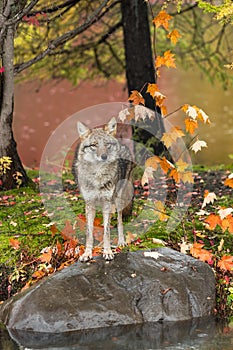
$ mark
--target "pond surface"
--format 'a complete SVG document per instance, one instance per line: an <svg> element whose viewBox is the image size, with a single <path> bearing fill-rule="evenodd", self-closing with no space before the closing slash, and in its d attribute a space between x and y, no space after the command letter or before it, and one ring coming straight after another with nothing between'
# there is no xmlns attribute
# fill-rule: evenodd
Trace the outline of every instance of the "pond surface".
<svg viewBox="0 0 233 350"><path fill-rule="evenodd" d="M66 81L59 83L52 82L39 87L39 83L30 83L17 85L15 91L15 103L14 132L20 156L24 164L29 167L36 166L40 164L41 155L50 136L63 121L75 113L88 107L98 104L113 102L127 102L127 93L125 89L125 85L112 81L100 84L92 82L84 82L75 88ZM228 156L233 153L232 141L233 135L233 109L232 90L224 91L219 83L212 85L206 79L201 76L199 71L195 72L190 70L186 72L179 69L164 70L158 83L161 92L167 96L166 101L166 105L169 113L175 110L184 104L195 105L204 110L212 122L210 126L201 126L199 130L199 139L207 142L208 147L197 153L193 160L196 163L208 165L223 164L230 164L233 160ZM167 119L176 126L184 127L184 112L180 111ZM91 118L95 119L94 114Z"/></svg>
<svg viewBox="0 0 233 350"><path fill-rule="evenodd" d="M218 323L212 318L204 318L202 319L195 319L191 321L179 322L157 323L131 326L111 327L105 329L93 330L82 332L74 332L62 334L52 334L36 333L12 330L7 333L7 331L0 330L0 350L28 350L33 349L56 350L153 350L233 350L233 329Z"/></svg>

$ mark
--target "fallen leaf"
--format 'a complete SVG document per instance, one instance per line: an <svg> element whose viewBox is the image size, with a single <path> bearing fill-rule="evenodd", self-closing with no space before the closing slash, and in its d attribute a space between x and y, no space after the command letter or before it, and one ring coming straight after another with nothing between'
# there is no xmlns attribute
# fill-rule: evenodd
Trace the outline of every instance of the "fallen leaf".
<svg viewBox="0 0 233 350"><path fill-rule="evenodd" d="M226 208L224 209L220 209L219 208L218 213L221 219L223 219L229 215L233 212L233 208Z"/></svg>
<svg viewBox="0 0 233 350"><path fill-rule="evenodd" d="M218 248L218 252L221 252L223 248L224 243L224 239L222 238L219 244Z"/></svg>
<svg viewBox="0 0 233 350"><path fill-rule="evenodd" d="M47 250L49 251L43 253L39 258L40 261L46 263L50 263L52 256L52 249Z"/></svg>
<svg viewBox="0 0 233 350"><path fill-rule="evenodd" d="M207 204L212 203L213 205L214 200L218 199L217 198L215 193L213 192L211 192L205 191L203 205L202 203L202 208L204 208Z"/></svg>
<svg viewBox="0 0 233 350"><path fill-rule="evenodd" d="M219 260L217 266L221 268L222 270L231 271L233 270L233 256L225 255L220 259L222 260Z"/></svg>
<svg viewBox="0 0 233 350"><path fill-rule="evenodd" d="M199 259L204 262L208 262L211 261L213 254L209 251L205 249L201 248L205 245L204 244L196 243L194 243L190 250L191 255Z"/></svg>
<svg viewBox="0 0 233 350"><path fill-rule="evenodd" d="M151 257L157 260L159 257L159 256L163 256L163 255L155 251L151 251L149 252L144 252L144 256L147 257Z"/></svg>
<svg viewBox="0 0 233 350"><path fill-rule="evenodd" d="M221 228L221 224L222 224L220 216L212 213L213 214L211 214L206 218L204 222L208 224L207 225L206 227L210 230L214 230L218 224Z"/></svg>
<svg viewBox="0 0 233 350"><path fill-rule="evenodd" d="M233 188L233 174L232 172L224 182L224 185L229 187Z"/></svg>
<svg viewBox="0 0 233 350"><path fill-rule="evenodd" d="M137 234L133 234L133 233L128 231L126 235L126 244L131 244L131 242L133 242L137 236Z"/></svg>
<svg viewBox="0 0 233 350"><path fill-rule="evenodd" d="M223 219L222 218L221 226L224 232L227 230L230 231L228 232L233 234L233 219L232 215L228 215L228 216Z"/></svg>
<svg viewBox="0 0 233 350"><path fill-rule="evenodd" d="M19 240L11 238L9 240L10 245L16 250L18 250L20 248L20 244L21 244Z"/></svg>

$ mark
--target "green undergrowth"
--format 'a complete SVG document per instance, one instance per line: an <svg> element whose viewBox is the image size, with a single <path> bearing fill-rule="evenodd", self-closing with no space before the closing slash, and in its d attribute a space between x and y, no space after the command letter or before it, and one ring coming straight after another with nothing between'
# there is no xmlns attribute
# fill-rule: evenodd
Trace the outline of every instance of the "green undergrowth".
<svg viewBox="0 0 233 350"><path fill-rule="evenodd" d="M71 174L65 173L59 187L55 176L51 179L48 189L48 193L41 194L38 183L38 170L29 170L28 175L34 181L35 186L16 189L0 193L0 276L5 282L3 287L10 283L12 287L12 294L18 291L35 276L36 281L50 273L50 267L54 271L61 266L66 266L66 260L74 262L78 258L67 254L68 250L72 248L72 244L77 244L82 250L85 243L85 217L84 202L79 193L76 185ZM167 222L172 219L177 220L172 200L166 203L166 213L160 212L155 209L154 202L143 190L135 197L132 216L124 225L126 239L128 244L120 251L136 251L140 249L152 250L160 246L170 247L180 251L181 245L196 242L202 243L204 248L213 253L213 266L217 274L216 283L219 309L223 308L220 315L225 317L233 314L233 288L230 271L221 272L216 263L225 254L232 254L233 246L233 234L223 230L218 226L213 230L209 230L205 224L205 216L199 214L203 200L203 187L201 193L192 201L171 229L167 229ZM219 208L233 208L233 201L232 192L222 190L221 184L220 193L216 202L208 204L206 208L209 213L216 213ZM95 245L100 249L103 237L102 215L98 211L95 232ZM113 245L117 243L117 220L115 215L111 220ZM63 253L54 253L52 258L45 257L43 262L37 259L49 249L52 251L62 249ZM202 167L193 169L201 177L207 170ZM162 214L166 214L168 218L164 221L157 217ZM223 251L219 251L219 246L224 239ZM207 180L202 178L201 182L208 186ZM47 203L54 203L54 207L48 207ZM207 169L212 173L215 169ZM227 171L222 168L217 171Z"/></svg>

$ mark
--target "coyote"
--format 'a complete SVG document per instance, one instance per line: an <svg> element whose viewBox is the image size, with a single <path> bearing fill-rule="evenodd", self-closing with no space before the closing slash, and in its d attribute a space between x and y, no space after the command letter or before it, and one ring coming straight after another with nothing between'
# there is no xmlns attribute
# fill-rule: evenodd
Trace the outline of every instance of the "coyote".
<svg viewBox="0 0 233 350"><path fill-rule="evenodd" d="M86 248L84 254L80 257L80 261L87 261L92 258L93 240L93 224L97 207L101 207L103 214L104 236L103 257L107 260L112 260L114 255L111 249L110 240L110 218L113 208L117 211L118 217L118 245L121 246L125 245L123 229L122 214L123 209L131 204L133 195L132 172L134 165L130 152L127 146L121 144L116 137L117 125L116 119L112 118L104 128L96 128L91 130L87 126L80 122L76 123L81 141L76 151L73 166L74 175L85 202L85 208L87 221L86 240Z"/></svg>

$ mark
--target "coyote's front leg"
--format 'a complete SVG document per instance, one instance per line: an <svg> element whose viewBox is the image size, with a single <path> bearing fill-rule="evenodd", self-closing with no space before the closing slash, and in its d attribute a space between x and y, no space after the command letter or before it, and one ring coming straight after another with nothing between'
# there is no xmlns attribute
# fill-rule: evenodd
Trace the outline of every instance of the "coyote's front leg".
<svg viewBox="0 0 233 350"><path fill-rule="evenodd" d="M93 239L93 227L95 215L95 209L93 204L91 203L86 203L86 209L85 207L86 213L87 222L86 237L86 248L84 253L80 256L79 260L82 262L86 262L91 259L92 259Z"/></svg>
<svg viewBox="0 0 233 350"><path fill-rule="evenodd" d="M103 256L105 259L106 260L113 260L114 256L114 255L111 249L110 240L110 216L111 204L105 204L103 207L103 215L104 233L104 247Z"/></svg>

